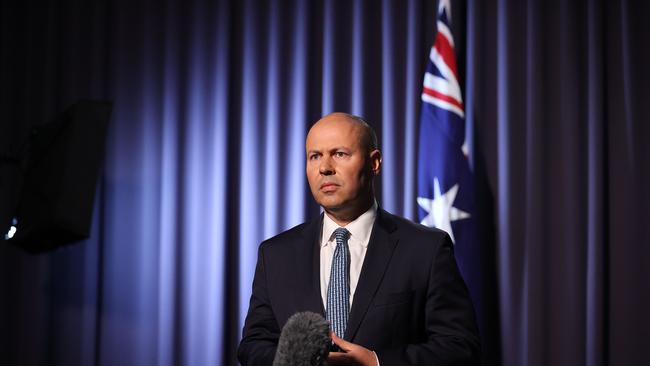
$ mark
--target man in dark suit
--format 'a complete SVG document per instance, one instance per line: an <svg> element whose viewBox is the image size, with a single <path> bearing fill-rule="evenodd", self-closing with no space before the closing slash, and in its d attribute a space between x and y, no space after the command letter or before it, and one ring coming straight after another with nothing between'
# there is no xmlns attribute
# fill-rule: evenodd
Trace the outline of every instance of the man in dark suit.
<svg viewBox="0 0 650 366"><path fill-rule="evenodd" d="M309 131L306 142L307 158L306 173L313 196L326 212L317 220L302 224L265 241L260 245L249 308L238 353L241 365L270 365L274 357L281 329L289 317L297 312L310 311L326 315L332 326L332 340L339 348L337 352L330 352L328 365L471 365L480 363L480 347L472 304L454 259L452 242L445 232L423 226L393 215L379 208L374 197L373 178L379 174L382 160L374 130L359 117L341 113L333 113L316 122Z"/></svg>

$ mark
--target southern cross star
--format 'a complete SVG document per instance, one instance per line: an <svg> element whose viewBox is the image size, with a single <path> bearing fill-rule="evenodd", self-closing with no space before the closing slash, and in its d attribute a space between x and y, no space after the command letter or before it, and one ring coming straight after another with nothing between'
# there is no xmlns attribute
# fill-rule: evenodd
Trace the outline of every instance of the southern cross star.
<svg viewBox="0 0 650 366"><path fill-rule="evenodd" d="M429 214L420 223L430 227L434 227L446 231L450 236L455 245L455 238L451 226L451 222L471 217L470 214L452 206L460 185L456 184L443 194L441 194L440 185L437 177L434 177L434 199L418 197L417 200L419 206Z"/></svg>

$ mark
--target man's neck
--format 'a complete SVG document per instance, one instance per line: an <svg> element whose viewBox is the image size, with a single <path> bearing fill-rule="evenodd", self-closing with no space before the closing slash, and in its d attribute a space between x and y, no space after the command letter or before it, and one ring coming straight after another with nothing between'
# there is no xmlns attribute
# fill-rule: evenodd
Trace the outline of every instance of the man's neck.
<svg viewBox="0 0 650 366"><path fill-rule="evenodd" d="M329 210L324 208L325 214L337 224L341 227L345 226L356 219L371 208L375 201L373 197L365 203L355 208L348 210Z"/></svg>

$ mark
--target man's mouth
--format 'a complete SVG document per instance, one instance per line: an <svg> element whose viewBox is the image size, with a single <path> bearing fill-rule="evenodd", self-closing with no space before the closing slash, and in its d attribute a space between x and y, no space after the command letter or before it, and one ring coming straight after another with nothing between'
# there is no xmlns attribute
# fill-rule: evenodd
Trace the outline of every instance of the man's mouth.
<svg viewBox="0 0 650 366"><path fill-rule="evenodd" d="M339 186L338 184L331 182L326 182L321 185L320 190L327 193L327 192L331 192L337 189Z"/></svg>

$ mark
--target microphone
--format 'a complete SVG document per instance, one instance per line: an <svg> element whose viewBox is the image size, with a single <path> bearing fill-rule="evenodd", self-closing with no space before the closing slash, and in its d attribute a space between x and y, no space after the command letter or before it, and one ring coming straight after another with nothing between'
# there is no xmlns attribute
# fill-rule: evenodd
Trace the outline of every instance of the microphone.
<svg viewBox="0 0 650 366"><path fill-rule="evenodd" d="M275 357L273 362L273 366L320 366L324 365L328 355L331 342L329 335L329 324L321 315L311 312L300 312L291 316L283 327L279 340Z"/></svg>

